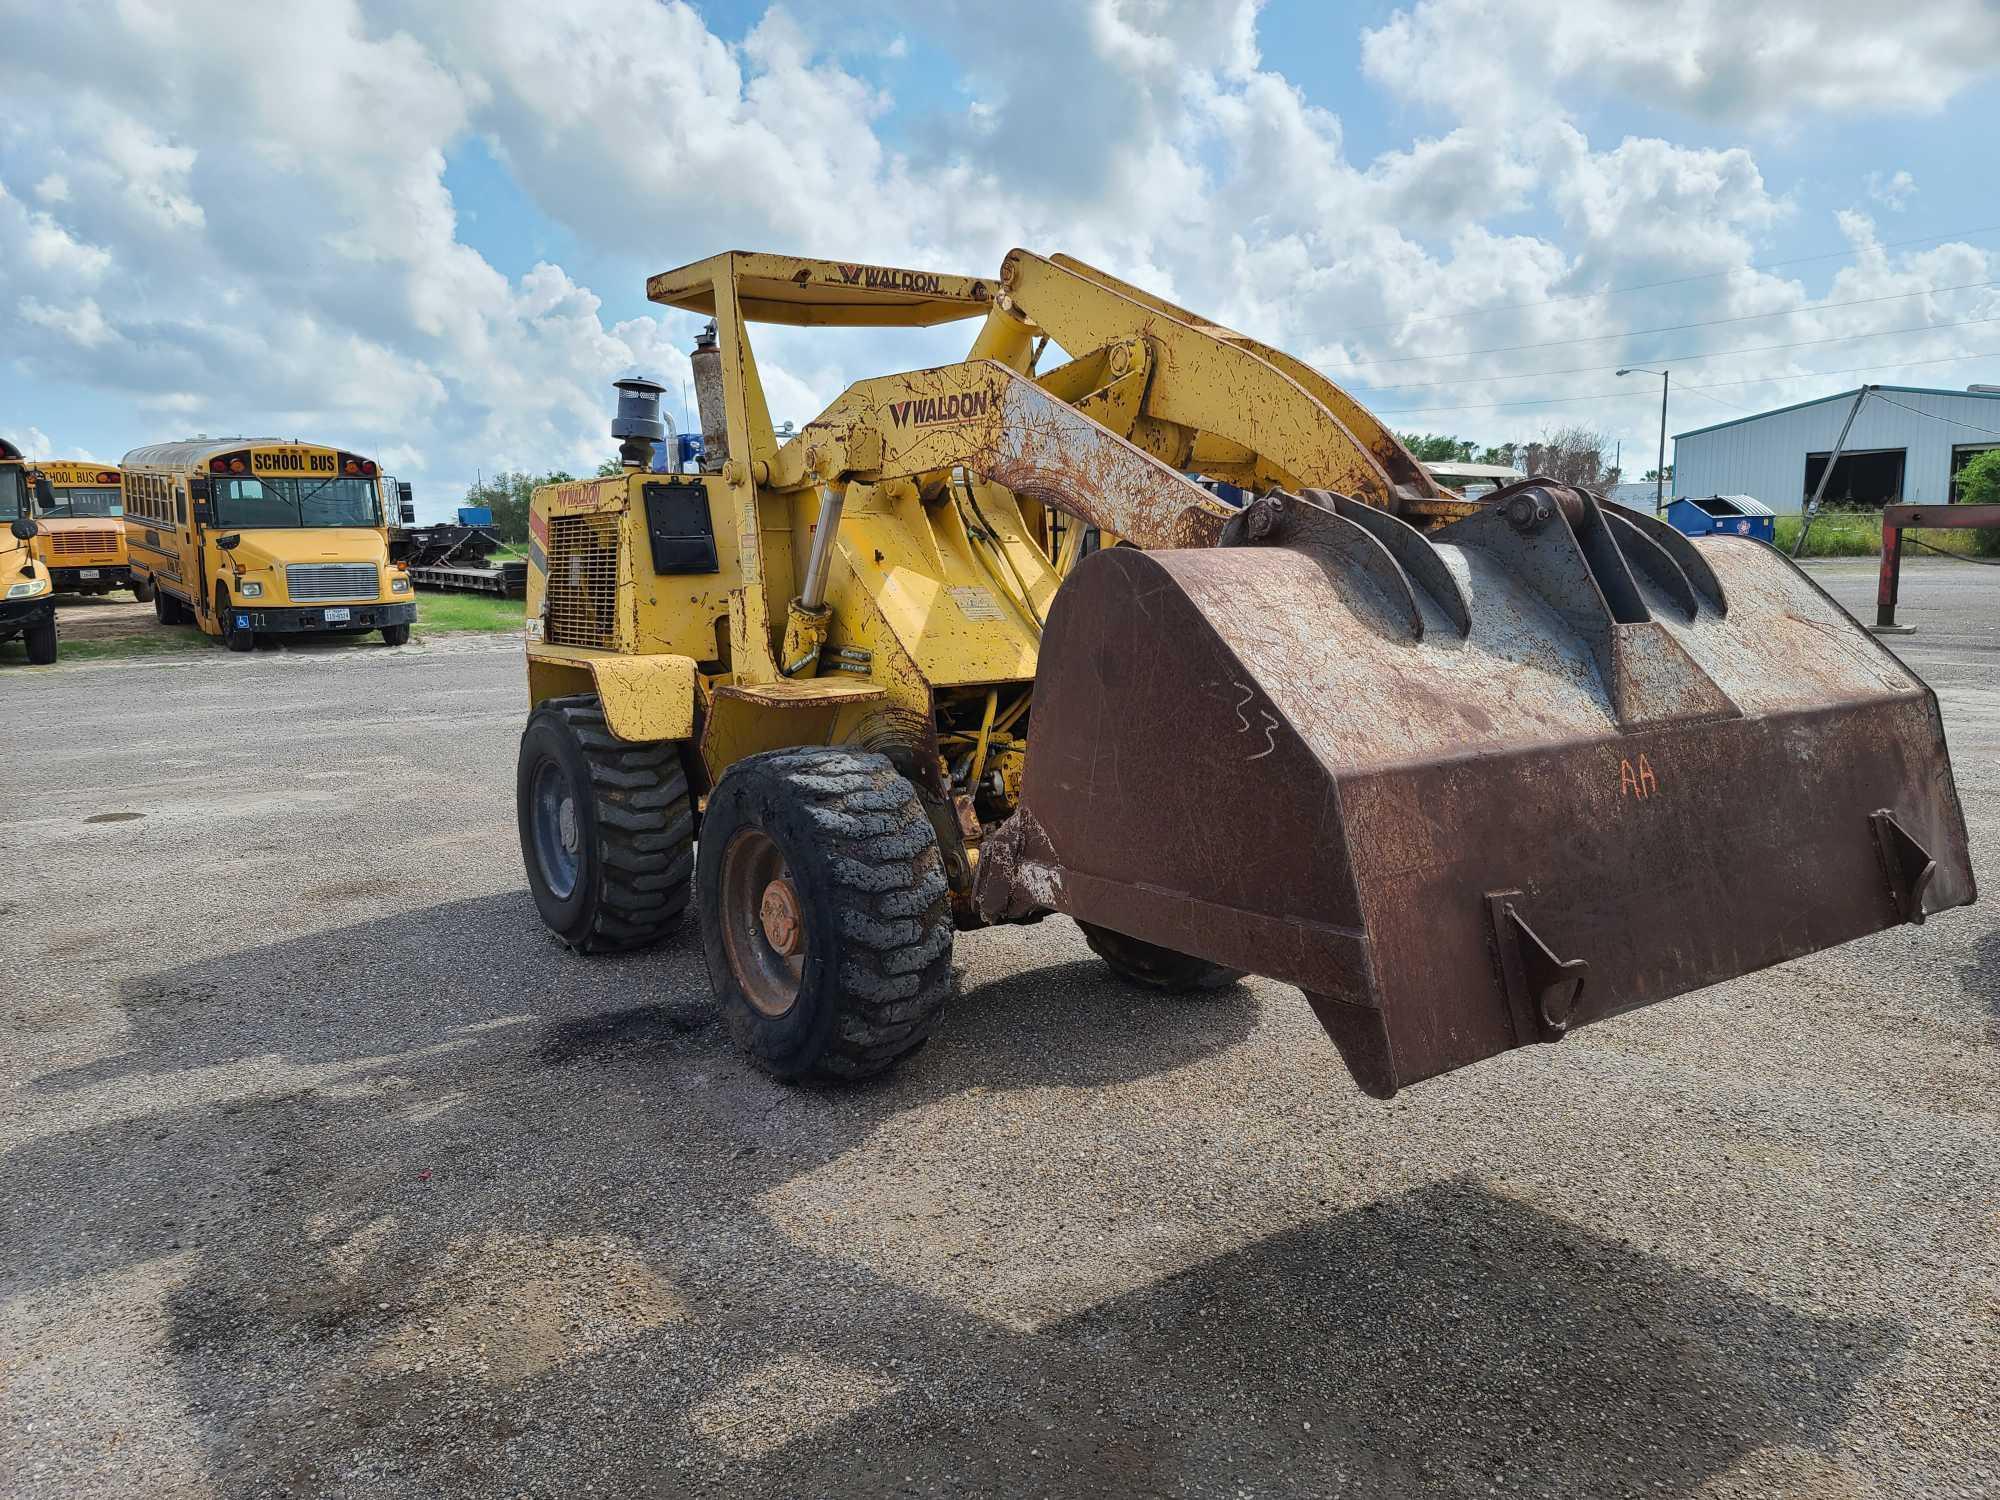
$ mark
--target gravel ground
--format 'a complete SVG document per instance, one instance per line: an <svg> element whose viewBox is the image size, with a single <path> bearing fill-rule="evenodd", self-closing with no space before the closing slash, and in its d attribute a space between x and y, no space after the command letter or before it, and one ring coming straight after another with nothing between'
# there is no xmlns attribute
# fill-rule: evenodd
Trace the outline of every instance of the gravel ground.
<svg viewBox="0 0 2000 1500"><path fill-rule="evenodd" d="M684 938L647 957L583 961L546 938L524 891L510 808L523 679L514 642L467 636L394 651L372 643L0 671L8 800L0 809L0 899L9 983L1 1016L0 1492L21 1497L1006 1494L1831 1497L2000 1494L2000 932L1984 906L1890 933L1423 1085L1384 1105L1358 1095L1298 994L1263 980L1197 1000L1162 1000L1109 981L1066 920L961 938L957 997L939 1040L891 1080L845 1092L781 1088L743 1066L712 1015L697 949ZM1907 569L1901 651L1939 686L1983 881L2000 879L2000 576L1945 562ZM1864 564L1816 571L1853 608L1873 598Z"/></svg>

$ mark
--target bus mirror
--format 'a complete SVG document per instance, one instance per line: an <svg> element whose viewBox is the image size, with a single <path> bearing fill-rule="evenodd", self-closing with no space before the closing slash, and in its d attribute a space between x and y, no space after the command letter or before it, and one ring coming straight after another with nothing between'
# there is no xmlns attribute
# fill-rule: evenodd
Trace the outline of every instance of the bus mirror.
<svg viewBox="0 0 2000 1500"><path fill-rule="evenodd" d="M396 487L399 503L405 506L410 506L413 501L413 488L411 483L398 481Z"/></svg>
<svg viewBox="0 0 2000 1500"><path fill-rule="evenodd" d="M37 507L46 509L53 508L56 502L52 484L47 477L37 474L34 480L34 494Z"/></svg>
<svg viewBox="0 0 2000 1500"><path fill-rule="evenodd" d="M192 508L194 524L201 526L208 526L211 521L211 513L209 505L205 499L196 499Z"/></svg>
<svg viewBox="0 0 2000 1500"><path fill-rule="evenodd" d="M14 537L22 541L29 541L39 533L39 528L36 522L27 518L13 520L11 528Z"/></svg>
<svg viewBox="0 0 2000 1500"><path fill-rule="evenodd" d="M225 551L234 551L240 544L241 539L240 534L231 533L217 539L215 545Z"/></svg>
<svg viewBox="0 0 2000 1500"><path fill-rule="evenodd" d="M416 525L416 511L413 503L409 501L403 501L400 505L399 515L401 526L410 527Z"/></svg>

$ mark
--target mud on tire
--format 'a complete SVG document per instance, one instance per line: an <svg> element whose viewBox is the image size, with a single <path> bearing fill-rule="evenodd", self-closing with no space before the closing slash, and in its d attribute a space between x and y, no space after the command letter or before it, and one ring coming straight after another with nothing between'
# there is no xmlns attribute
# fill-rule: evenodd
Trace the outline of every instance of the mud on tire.
<svg viewBox="0 0 2000 1500"><path fill-rule="evenodd" d="M1078 921L1087 943L1119 977L1166 992L1181 993L1224 988L1243 978L1245 973L1105 928Z"/></svg>
<svg viewBox="0 0 2000 1500"><path fill-rule="evenodd" d="M704 816L698 868L703 946L711 982L736 1041L758 1066L783 1079L855 1079L881 1072L924 1045L938 1025L951 983L952 923L944 872L935 832L913 787L882 754L843 749L811 748L759 754L732 766L711 795ZM799 937L789 983L776 965L758 893L782 882ZM757 859L746 885L737 862Z"/></svg>
<svg viewBox="0 0 2000 1500"><path fill-rule="evenodd" d="M631 743L612 736L595 695L547 699L532 712L522 736L517 771L517 824L530 888L545 925L572 947L587 953L646 947L667 935L681 919L689 900L693 855L693 816L685 772L675 742Z"/></svg>

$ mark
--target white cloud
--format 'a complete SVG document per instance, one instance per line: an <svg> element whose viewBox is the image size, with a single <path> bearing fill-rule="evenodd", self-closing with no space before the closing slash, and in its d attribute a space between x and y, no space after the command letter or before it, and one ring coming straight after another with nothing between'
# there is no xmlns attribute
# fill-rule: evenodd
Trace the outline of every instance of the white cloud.
<svg viewBox="0 0 2000 1500"><path fill-rule="evenodd" d="M17 311L29 323L51 331L85 349L95 350L112 343L116 336L95 300L87 298L68 308L52 306L30 297L21 299Z"/></svg>
<svg viewBox="0 0 2000 1500"><path fill-rule="evenodd" d="M1552 98L1574 97L1576 91L1660 104L1702 117L1776 124L1801 112L1933 114L1944 109L1957 92L2000 68L2000 9L1986 0L1930 0L1923 5L1884 6L1876 0L1840 0L1747 4L1734 0L1597 0L1587 4L1572 0L1419 0L1364 36L1364 63L1371 78L1412 98L1449 101L1463 115L1546 113ZM1437 88L1439 79L1463 80L1465 87Z"/></svg>
<svg viewBox="0 0 2000 1500"><path fill-rule="evenodd" d="M813 8L771 9L733 46L681 0L589 0L509 11L503 26L481 0L107 3L24 12L12 84L28 107L0 155L15 182L38 182L33 208L0 190L0 306L18 310L20 355L42 377L124 395L171 431L265 426L328 435L442 486L505 467L590 469L608 450L609 379L641 369L680 389L691 317L625 314L642 274L738 245L990 274L1010 245L1066 250L1314 359L1351 384L1466 383L1371 397L1384 410L1601 390L1618 360L1958 319L1981 304L1962 296L1818 312L1802 281L1748 269L1797 211L1744 146L1689 146L1645 136L1594 144L1583 119L1548 102L1613 89L1722 117L1789 120L1840 97L1854 70L1807 47L1836 16L1875 71L1904 60L1941 97L1976 72L1980 17L1946 0L1887 32L1857 7L1692 5L1670 28L1642 20L1639 2L1420 0L1368 36L1369 68L1395 91L1451 108L1443 129L1357 160L1342 124L1260 53L1255 0L1043 0L996 27L979 0L886 0L875 23L954 65L964 107L933 117L880 91ZM962 352L962 328L904 338L758 329L774 417L804 420L853 377ZM446 171L474 139L587 260L482 255L518 211L495 200L473 234ZM1889 252L1856 217L1846 297L2000 274L1984 251ZM1788 315L1675 345L1641 335L1546 351L1432 356L1769 312ZM1395 415L1394 424L1500 435L1535 430L1544 408ZM1813 367L1807 350L1708 367L1762 377ZM241 69L215 48L222 35L236 54L312 57L311 68ZM158 82L143 104L74 81L143 75ZM1515 381L1500 376L1595 363L1605 375ZM1966 346L1944 333L1876 348L1946 353ZM1869 185L1883 203L1915 189L1901 172ZM1615 426L1645 404L1579 407ZM1631 297L1585 296L1608 285L1672 283ZM1869 109L1915 109L1896 84Z"/></svg>
<svg viewBox="0 0 2000 1500"><path fill-rule="evenodd" d="M1865 188L1870 198L1895 212L1902 212L1917 190L1913 175L1908 170L1898 170L1889 177L1879 171L1869 171L1865 180Z"/></svg>

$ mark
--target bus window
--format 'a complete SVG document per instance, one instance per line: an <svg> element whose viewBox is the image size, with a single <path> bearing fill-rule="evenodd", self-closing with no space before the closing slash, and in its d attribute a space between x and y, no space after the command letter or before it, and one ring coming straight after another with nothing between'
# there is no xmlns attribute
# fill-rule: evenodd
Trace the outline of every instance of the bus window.
<svg viewBox="0 0 2000 1500"><path fill-rule="evenodd" d="M265 478L232 476L215 480L215 525L235 529L345 527L373 527L379 524L379 498L374 480L351 478Z"/></svg>
<svg viewBox="0 0 2000 1500"><path fill-rule="evenodd" d="M54 504L44 513L51 519L87 518L106 518L121 516L123 512L119 489L113 487L57 487L53 489Z"/></svg>
<svg viewBox="0 0 2000 1500"><path fill-rule="evenodd" d="M180 527L185 527L187 523L187 511L185 493L177 493L175 497L175 508L177 523Z"/></svg>

